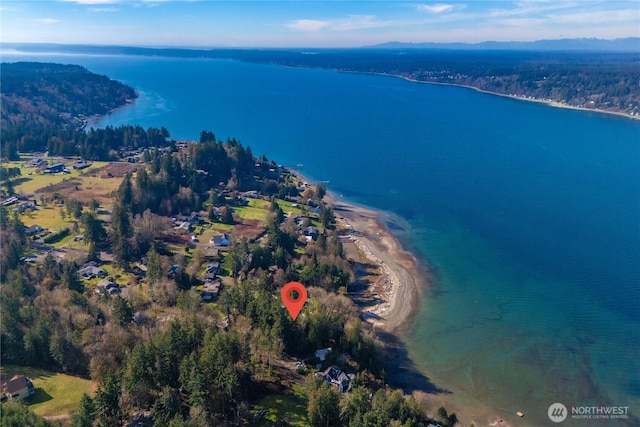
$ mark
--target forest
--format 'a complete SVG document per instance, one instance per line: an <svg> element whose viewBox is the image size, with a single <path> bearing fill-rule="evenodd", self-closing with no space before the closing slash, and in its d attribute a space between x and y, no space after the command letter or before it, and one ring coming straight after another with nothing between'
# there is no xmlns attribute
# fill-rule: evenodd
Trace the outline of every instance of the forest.
<svg viewBox="0 0 640 427"><path fill-rule="evenodd" d="M85 204L70 197L64 200L48 199L45 204L58 204L77 224L77 231L82 235L86 254L77 259L56 259L28 234L19 214L1 206L2 222L0 336L2 364L33 366L91 379L97 383L95 395L85 394L70 422L75 426L119 426L141 417L158 426L241 425L249 422L261 413L255 406L264 396L292 394L291 381L306 396L304 415L309 425L414 426L427 425L430 420L419 401L387 387L381 345L372 331L364 325L345 290L353 280L353 268L345 258L331 207L322 201L326 190L321 186L303 186L295 176L264 157L256 157L237 140L218 141L212 132L202 131L198 142L167 150L149 149L135 173L124 174L106 219L96 204ZM218 255L223 289L215 303L203 303L200 293L204 285L202 272L207 264L202 249L177 246L170 218L195 213L202 215L207 223L236 224L241 220L231 212L246 203L238 195L249 192L266 202L266 219L258 225L263 231L254 238L232 236L230 245ZM111 253L110 274L127 294L99 292L99 285L78 275L80 268L88 262L102 263L103 253ZM278 300L279 290L288 281L301 281L309 288L310 297L300 317L294 322ZM314 350L332 348L325 366L337 366L350 376L349 393L342 393L315 373ZM3 415L18 421L11 425L49 425L18 405L4 404ZM124 284L121 278L143 266L147 269L143 276ZM457 417L440 408L438 422L455 425ZM304 207L298 215L285 214L282 205L294 203ZM36 252L45 255L41 263L24 262L24 256ZM305 239L303 232L308 227L318 227L317 238ZM289 425L286 414L267 425ZM307 361L290 370L283 367L292 360ZM128 128L111 130L117 135L125 135Z"/></svg>
<svg viewBox="0 0 640 427"><path fill-rule="evenodd" d="M129 102L137 97L136 92L130 87L103 76L92 73L81 66L30 62L0 63L1 102L2 157L15 159L18 152L49 151L53 154L68 155L80 155L87 154L89 158L108 157L105 153L82 152L81 144L93 146L93 141L86 141L83 130L89 117L104 114Z"/></svg>

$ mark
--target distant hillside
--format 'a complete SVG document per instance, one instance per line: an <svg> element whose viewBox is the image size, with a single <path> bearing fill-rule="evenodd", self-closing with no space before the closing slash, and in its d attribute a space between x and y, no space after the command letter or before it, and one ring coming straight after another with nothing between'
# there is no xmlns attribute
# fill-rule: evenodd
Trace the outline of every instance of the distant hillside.
<svg viewBox="0 0 640 427"><path fill-rule="evenodd" d="M547 40L542 40L530 42L506 42L488 41L477 43L436 43L432 42L416 43L410 43L394 41L370 46L368 48L401 49L435 49L458 50L507 50L530 51L589 51L612 52L640 52L640 37L630 37L610 40L591 38Z"/></svg>
<svg viewBox="0 0 640 427"><path fill-rule="evenodd" d="M515 96L521 98L549 101L580 108L621 113L633 116L640 116L640 87L638 83L640 72L640 37L614 40L583 39L549 40L527 43L511 42L507 43L489 42L477 44L398 44L394 42L369 48L337 49L195 49L43 44L2 44L2 48L28 52L53 52L117 54L187 58L223 58L249 62L278 64L282 66L331 69L344 72L374 73L394 75L422 82L464 85L497 94Z"/></svg>
<svg viewBox="0 0 640 427"><path fill-rule="evenodd" d="M19 126L28 124L43 125L64 125L75 124L84 117L99 114L103 114L124 104L137 96L132 88L103 76L92 73L80 66L30 62L0 63L2 110L2 125L5 130L7 126Z"/></svg>

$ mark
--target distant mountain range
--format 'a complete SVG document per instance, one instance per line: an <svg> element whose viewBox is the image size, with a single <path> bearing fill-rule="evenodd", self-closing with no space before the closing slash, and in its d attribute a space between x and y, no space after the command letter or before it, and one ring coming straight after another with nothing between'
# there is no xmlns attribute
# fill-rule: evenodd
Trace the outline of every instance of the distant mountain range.
<svg viewBox="0 0 640 427"><path fill-rule="evenodd" d="M521 51L525 50L530 51L598 51L621 52L640 52L640 37L629 37L610 40L591 38L543 40L528 42L520 42L512 41L508 42L488 41L477 43L436 43L432 42L416 43L410 43L394 41L365 47L370 48L399 49L434 49L457 50L510 50Z"/></svg>

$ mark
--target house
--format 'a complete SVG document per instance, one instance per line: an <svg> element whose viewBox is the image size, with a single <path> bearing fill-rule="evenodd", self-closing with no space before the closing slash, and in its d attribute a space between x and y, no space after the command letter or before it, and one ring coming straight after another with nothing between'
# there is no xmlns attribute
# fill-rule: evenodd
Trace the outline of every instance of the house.
<svg viewBox="0 0 640 427"><path fill-rule="evenodd" d="M28 162L27 167L33 167L35 168L43 166L47 164L47 162L43 159L39 157L34 157Z"/></svg>
<svg viewBox="0 0 640 427"><path fill-rule="evenodd" d="M208 261L218 260L220 257L219 249L218 249L214 247L207 246L205 249L204 254L204 259Z"/></svg>
<svg viewBox="0 0 640 427"><path fill-rule="evenodd" d="M230 245L230 238L227 234L223 233L223 234L215 236L212 237L210 241L215 247L225 247Z"/></svg>
<svg viewBox="0 0 640 427"><path fill-rule="evenodd" d="M21 213L23 213L29 209L33 209L35 206L35 202L33 201L26 201L21 203L14 209Z"/></svg>
<svg viewBox="0 0 640 427"><path fill-rule="evenodd" d="M319 233L319 231L317 227L313 226L308 226L303 230L303 234L310 239L307 240L317 240Z"/></svg>
<svg viewBox="0 0 640 427"><path fill-rule="evenodd" d="M320 214L321 210L321 208L320 206L316 206L309 209L309 213L316 214Z"/></svg>
<svg viewBox="0 0 640 427"><path fill-rule="evenodd" d="M36 234L44 230L39 226L37 225L33 225L26 228L25 232L28 236Z"/></svg>
<svg viewBox="0 0 640 427"><path fill-rule="evenodd" d="M337 386L340 393L344 393L350 390L351 382L355 375L353 374L347 374L335 365L332 365L325 370L321 375L323 379L333 385Z"/></svg>
<svg viewBox="0 0 640 427"><path fill-rule="evenodd" d="M176 264L173 264L170 268L167 274L168 278L173 278L179 273L181 269L180 265Z"/></svg>
<svg viewBox="0 0 640 427"><path fill-rule="evenodd" d="M177 226L174 226L174 231L175 231L181 234L185 234L189 233L191 226L191 224L187 221L183 221L185 222L176 222Z"/></svg>
<svg viewBox="0 0 640 427"><path fill-rule="evenodd" d="M107 272L101 268L96 266L95 262L92 263L95 265L88 265L86 264L78 270L77 274L82 278L89 280L95 278L103 278L107 276Z"/></svg>
<svg viewBox="0 0 640 427"><path fill-rule="evenodd" d="M3 206L9 206L18 202L19 200L17 197L13 196L4 200L2 203Z"/></svg>
<svg viewBox="0 0 640 427"><path fill-rule="evenodd" d="M254 190L250 190L243 193L243 194L245 197L254 198L258 198L260 197L260 193L258 191Z"/></svg>
<svg viewBox="0 0 640 427"><path fill-rule="evenodd" d="M205 283L201 291L201 295L202 301L206 302L215 301L218 299L221 287L221 283L218 279L217 281L213 281L208 283Z"/></svg>
<svg viewBox="0 0 640 427"><path fill-rule="evenodd" d="M86 161L82 160L81 161L77 161L74 165L73 168L77 170L81 170L89 167L90 166Z"/></svg>
<svg viewBox="0 0 640 427"><path fill-rule="evenodd" d="M187 219L188 222L193 225L197 225L202 223L203 221L202 217L196 212L193 212Z"/></svg>
<svg viewBox="0 0 640 427"><path fill-rule="evenodd" d="M44 171L45 174L50 174L62 172L64 171L65 167L63 163L57 163L46 168Z"/></svg>
<svg viewBox="0 0 640 427"><path fill-rule="evenodd" d="M117 294L121 293L118 284L109 279L102 279L97 285L95 289L95 293L107 293L111 295Z"/></svg>
<svg viewBox="0 0 640 427"><path fill-rule="evenodd" d="M208 264L206 268L206 272L209 273L219 274L220 268L220 262L218 261L213 261Z"/></svg>
<svg viewBox="0 0 640 427"><path fill-rule="evenodd" d="M2 401L10 400L15 401L21 400L29 397L35 394L35 389L31 380L31 379L22 375L14 375L10 380L2 384Z"/></svg>

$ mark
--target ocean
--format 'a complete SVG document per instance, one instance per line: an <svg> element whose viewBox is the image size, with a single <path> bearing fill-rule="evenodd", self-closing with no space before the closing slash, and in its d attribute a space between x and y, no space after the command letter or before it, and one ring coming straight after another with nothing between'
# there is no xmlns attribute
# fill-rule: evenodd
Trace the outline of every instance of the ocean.
<svg viewBox="0 0 640 427"><path fill-rule="evenodd" d="M615 116L556 108L480 93L466 88L421 84L384 76L339 73L331 70L297 69L225 60L121 56L22 55L5 52L2 61L33 60L78 64L136 87L141 96L134 104L92 123L95 127L128 123L167 128L176 139L197 139L202 129L212 130L221 140L233 136L259 154L285 165L303 165L300 172L317 181L327 181L328 189L343 199L391 213L389 227L431 272L432 283L425 286L418 313L402 339L417 367L438 387L452 392L444 397L460 408L481 403L497 414L520 425L553 425L546 412L557 401L568 407L629 407L629 419L566 420L563 425L634 425L640 416L640 121ZM525 418L515 418L515 411L524 411Z"/></svg>

